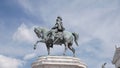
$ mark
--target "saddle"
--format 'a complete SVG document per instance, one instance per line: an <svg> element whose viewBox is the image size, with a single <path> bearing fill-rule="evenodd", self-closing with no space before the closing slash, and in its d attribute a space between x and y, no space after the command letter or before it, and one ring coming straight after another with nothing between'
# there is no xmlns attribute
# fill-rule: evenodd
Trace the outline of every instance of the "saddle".
<svg viewBox="0 0 120 68"><path fill-rule="evenodd" d="M58 43L60 43L63 39L63 33L61 32L55 32L53 35L51 31L48 35L48 39L52 39L53 40L53 44Z"/></svg>
<svg viewBox="0 0 120 68"><path fill-rule="evenodd" d="M54 40L53 44L57 43L61 43L61 42L63 39L63 33L61 32L57 32L59 33L55 33Z"/></svg>

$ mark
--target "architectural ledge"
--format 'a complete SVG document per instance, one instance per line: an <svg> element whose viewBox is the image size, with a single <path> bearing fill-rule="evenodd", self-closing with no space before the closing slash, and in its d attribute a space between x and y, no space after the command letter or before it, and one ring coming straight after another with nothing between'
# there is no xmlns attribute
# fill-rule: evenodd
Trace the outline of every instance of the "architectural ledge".
<svg viewBox="0 0 120 68"><path fill-rule="evenodd" d="M36 66L41 66L45 65L52 66L50 65L55 66L63 66L61 67L66 66L74 66L78 68L87 68L86 64L82 62L79 58L66 56L42 56L44 57L39 57L36 62L35 61L32 65L32 68L36 68ZM52 68L52 67L51 66L51 68Z"/></svg>

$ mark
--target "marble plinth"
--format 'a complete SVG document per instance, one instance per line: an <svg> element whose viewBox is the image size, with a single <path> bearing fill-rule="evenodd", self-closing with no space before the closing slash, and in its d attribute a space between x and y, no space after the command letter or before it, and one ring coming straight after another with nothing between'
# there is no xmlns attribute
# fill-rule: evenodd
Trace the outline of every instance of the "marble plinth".
<svg viewBox="0 0 120 68"><path fill-rule="evenodd" d="M44 57L40 57L36 60L38 61L33 62L32 67L33 68L87 68L87 66L78 58L66 56L42 56Z"/></svg>

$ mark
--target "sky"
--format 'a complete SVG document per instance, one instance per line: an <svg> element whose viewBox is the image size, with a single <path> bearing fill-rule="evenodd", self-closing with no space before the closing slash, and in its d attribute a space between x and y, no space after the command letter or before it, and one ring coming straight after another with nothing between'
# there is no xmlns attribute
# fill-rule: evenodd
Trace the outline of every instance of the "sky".
<svg viewBox="0 0 120 68"><path fill-rule="evenodd" d="M115 45L120 48L120 1L118 0L0 0L0 68L31 68L31 64L39 57L37 56L47 56L47 51L44 43L39 43L36 50L33 50L33 46L36 41L39 40L33 31L34 27L40 26L43 27L50 28L54 26L55 22L57 16L61 16L63 20L63 26L65 27L66 31L75 32L79 34L79 41L78 39L79 46L76 46L74 42L73 46L76 51L76 57L80 59L86 64L88 68L101 68L101 65L106 62L107 63L106 68L115 68L113 64L110 62L112 61L115 50ZM64 46L60 46L54 46L51 50L51 55L62 55ZM72 56L72 53L69 49L66 54L69 56Z"/></svg>

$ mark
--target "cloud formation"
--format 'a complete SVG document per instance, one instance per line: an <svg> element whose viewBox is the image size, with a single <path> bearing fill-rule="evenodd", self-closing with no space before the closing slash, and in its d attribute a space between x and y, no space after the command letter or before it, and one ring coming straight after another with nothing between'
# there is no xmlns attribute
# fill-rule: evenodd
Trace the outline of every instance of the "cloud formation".
<svg viewBox="0 0 120 68"><path fill-rule="evenodd" d="M13 40L19 41L23 41L21 42L25 41L31 43L33 43L35 40L35 38L34 35L35 37L32 26L31 28L28 28L24 23L20 25L17 30L14 34L13 36Z"/></svg>
<svg viewBox="0 0 120 68"><path fill-rule="evenodd" d="M36 57L36 54L35 53L32 53L25 55L23 59L25 60L29 60Z"/></svg>
<svg viewBox="0 0 120 68"><path fill-rule="evenodd" d="M0 68L18 68L22 66L23 66L23 61L22 61L18 59L9 57L2 55L0 55Z"/></svg>

